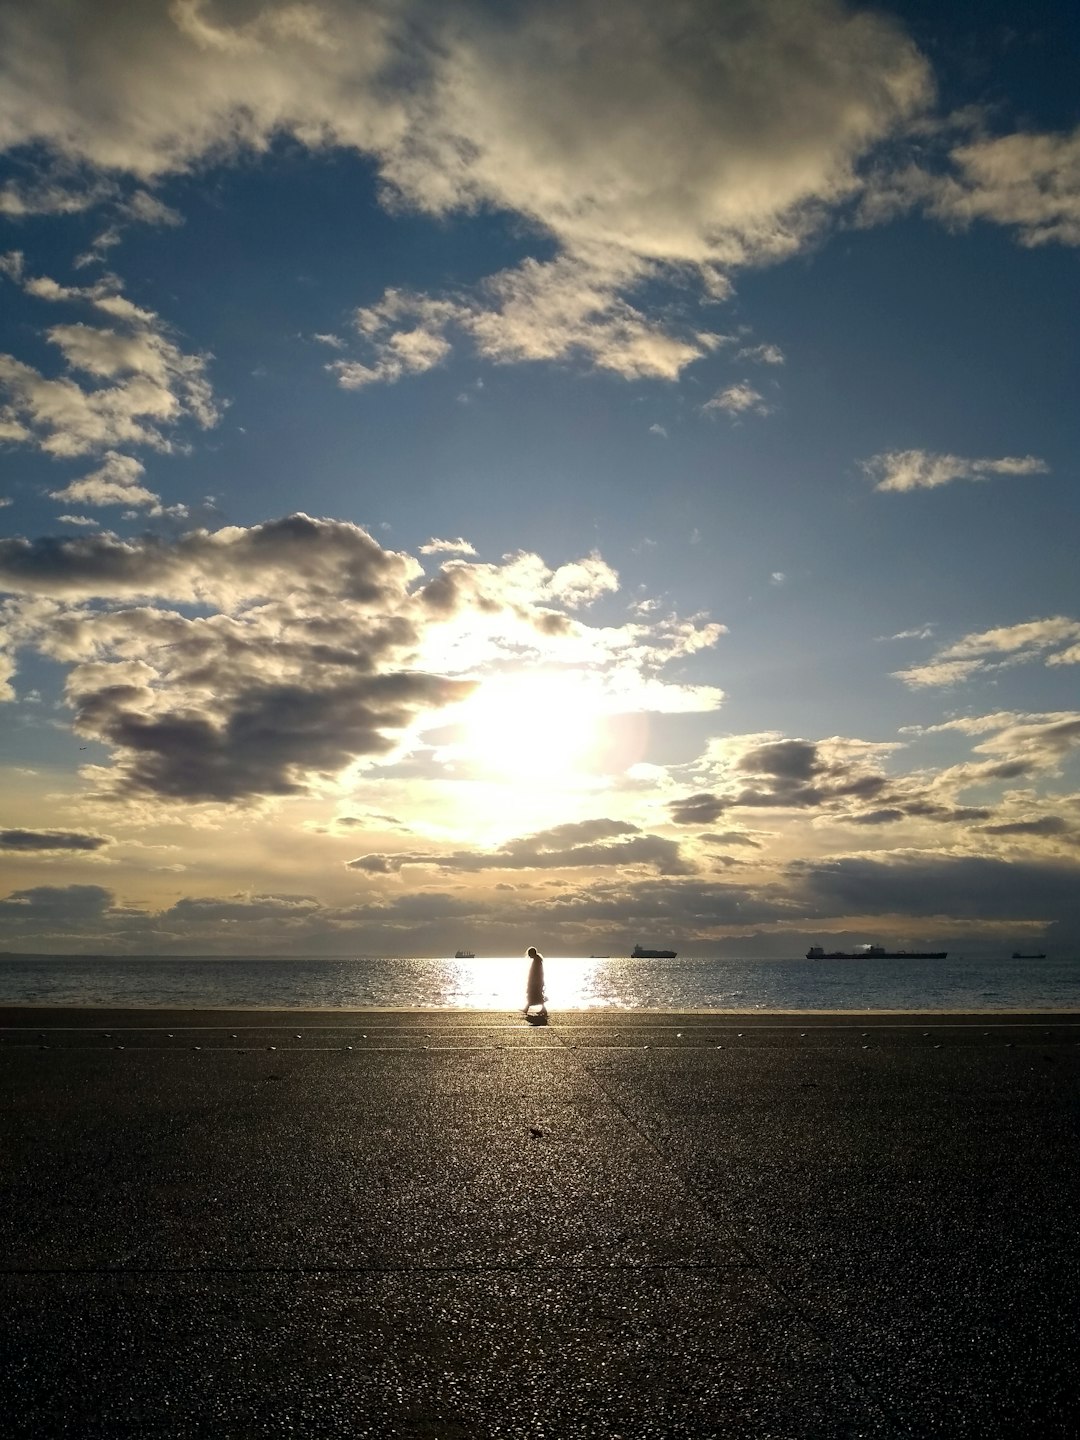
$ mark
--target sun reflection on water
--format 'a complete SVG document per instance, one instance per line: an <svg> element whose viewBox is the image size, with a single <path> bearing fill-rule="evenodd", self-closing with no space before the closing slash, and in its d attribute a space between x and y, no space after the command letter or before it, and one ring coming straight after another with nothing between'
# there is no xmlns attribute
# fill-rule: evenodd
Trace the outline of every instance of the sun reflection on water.
<svg viewBox="0 0 1080 1440"><path fill-rule="evenodd" d="M442 1004L451 1007L486 1009L524 1009L528 960L524 955L447 960ZM596 959L581 957L545 957L545 984L549 1007L565 1009L601 1008L617 1003L616 995L603 993L596 984L600 962Z"/></svg>

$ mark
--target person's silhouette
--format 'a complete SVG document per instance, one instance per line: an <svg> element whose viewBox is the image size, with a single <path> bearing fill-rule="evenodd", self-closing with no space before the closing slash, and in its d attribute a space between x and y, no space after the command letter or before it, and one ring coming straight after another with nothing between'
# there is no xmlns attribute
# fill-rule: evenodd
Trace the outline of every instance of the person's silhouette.
<svg viewBox="0 0 1080 1440"><path fill-rule="evenodd" d="M530 947L527 952L530 963L527 979L526 1012L527 1017L536 1007L537 1018L546 1020L547 1016L544 982L544 964L543 957L535 947Z"/></svg>

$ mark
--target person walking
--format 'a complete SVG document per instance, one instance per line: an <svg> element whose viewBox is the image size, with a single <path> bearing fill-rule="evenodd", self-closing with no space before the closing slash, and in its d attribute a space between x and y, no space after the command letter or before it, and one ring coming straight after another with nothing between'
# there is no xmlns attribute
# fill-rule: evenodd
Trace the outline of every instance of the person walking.
<svg viewBox="0 0 1080 1440"><path fill-rule="evenodd" d="M529 947L527 954L530 961L527 979L526 1017L538 1006L537 1013L539 1018L547 1019L546 1000L544 984L544 959L535 947Z"/></svg>

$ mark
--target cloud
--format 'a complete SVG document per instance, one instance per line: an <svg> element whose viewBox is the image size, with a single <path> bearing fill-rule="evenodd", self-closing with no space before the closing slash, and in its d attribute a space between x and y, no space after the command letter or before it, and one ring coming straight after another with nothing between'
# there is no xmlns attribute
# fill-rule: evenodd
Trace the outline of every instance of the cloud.
<svg viewBox="0 0 1080 1440"><path fill-rule="evenodd" d="M970 787L1027 774L1038 768L1033 758L956 766L933 775L889 773L883 762L902 747L895 742L872 742L842 737L813 741L751 734L712 741L703 760L695 767L699 778L711 781L711 788L667 801L673 825L710 825L722 815L738 810L786 810L805 815L821 836L836 824L880 827L895 824L963 825L992 818L993 809L961 802L961 793Z"/></svg>
<svg viewBox="0 0 1080 1440"><path fill-rule="evenodd" d="M1064 757L1080 744L1080 715L1075 712L1058 712L1036 717L987 717L993 733L974 747L977 753L1005 754L1013 764L1022 763L1036 770L1056 770Z"/></svg>
<svg viewBox="0 0 1080 1440"><path fill-rule="evenodd" d="M989 670L1042 658L1047 665L1080 663L1080 648L1071 643L1080 640L1080 621L1064 616L1054 616L968 634L952 644L941 648L930 662L892 673L911 688L943 686L957 683Z"/></svg>
<svg viewBox="0 0 1080 1440"><path fill-rule="evenodd" d="M1036 818L995 824L982 827L983 833L1010 836L1020 836L1038 838L1070 838L1080 844L1080 826L1067 820L1060 816L1045 815Z"/></svg>
<svg viewBox="0 0 1080 1440"><path fill-rule="evenodd" d="M668 438L668 432L664 426L657 423L655 423L649 426L649 433L657 435L662 438Z"/></svg>
<svg viewBox="0 0 1080 1440"><path fill-rule="evenodd" d="M916 207L955 231L980 221L1015 229L1021 244L1029 248L1054 243L1069 246L1080 245L1080 130L1052 132L1024 130L996 137L977 132L985 116L981 111L966 111L918 137L918 147L903 164L897 160L872 167L858 207L858 223L872 226Z"/></svg>
<svg viewBox="0 0 1080 1440"><path fill-rule="evenodd" d="M773 365L781 365L785 363L785 355L778 345L767 343L740 349L735 356L741 359L745 358L758 363Z"/></svg>
<svg viewBox="0 0 1080 1440"><path fill-rule="evenodd" d="M938 488L957 480L983 480L995 474L1024 475L1048 473L1049 468L1044 461L1033 456L992 459L971 459L953 455L914 450L881 453L859 463L863 470L875 483L875 490L885 492L905 492L918 489Z"/></svg>
<svg viewBox="0 0 1080 1440"><path fill-rule="evenodd" d="M701 842L712 844L745 846L757 849L762 848L762 842L743 831L729 830L718 833L714 832L704 833L698 837Z"/></svg>
<svg viewBox="0 0 1080 1440"><path fill-rule="evenodd" d="M979 138L951 150L954 174L931 186L930 210L950 223L966 224L978 219L1018 228L1022 245L1033 247L1053 243L1080 246L1080 127L1070 133L1021 132L996 138Z"/></svg>
<svg viewBox="0 0 1080 1440"><path fill-rule="evenodd" d="M0 146L42 147L64 166L148 182L245 151L261 152L283 134L311 147L347 146L372 159L388 203L436 216L487 210L509 216L556 248L551 260L531 260L493 277L448 317L427 316L376 339L374 357L339 361L333 371L349 389L423 373L448 353L447 323L459 321L482 355L499 362L575 358L620 376L672 378L715 342L632 298L657 280L681 287L691 280L712 300L730 294L729 270L794 254L824 227L831 211L860 192L860 165L930 103L933 88L927 63L895 19L828 0L682 0L670 5L624 0L616 24L605 0L524 3L505 16L482 6L431 7L414 0L356 5L342 0L296 5L254 3L228 18L201 0L84 12L54 0L42 0L29 12L13 4L0 13ZM126 202L150 219L154 196ZM768 346L753 358L776 364Z"/></svg>
<svg viewBox="0 0 1080 1440"><path fill-rule="evenodd" d="M705 412L720 411L735 416L750 412L762 415L770 414L770 408L765 402L763 396L745 380L727 387L720 391L702 406Z"/></svg>
<svg viewBox="0 0 1080 1440"><path fill-rule="evenodd" d="M481 851L379 853L364 855L348 862L346 868L377 874L397 874L406 866L426 866L445 871L479 872L494 869L590 869L598 867L648 866L665 875L693 874L694 867L683 859L677 842L654 835L644 834L627 822L599 819L572 823L510 841L497 849Z"/></svg>
<svg viewBox="0 0 1080 1440"><path fill-rule="evenodd" d="M597 552L553 568L530 552L507 556L497 565L452 558L429 580L414 556L385 549L358 525L297 514L256 526L193 530L170 540L149 535L127 541L107 532L59 538L0 540L0 590L8 591L6 634L11 651L21 645L69 668L64 691L78 735L110 747L112 766L85 771L107 795L224 803L300 794L335 782L353 765L395 764L422 732L471 696L480 673L500 677L531 674L544 693L571 680L596 714L619 715L711 709L722 699L718 689L664 680L664 666L716 643L725 628L704 616L667 615L614 627L585 623L579 612L618 587L618 576Z"/></svg>
<svg viewBox="0 0 1080 1440"><path fill-rule="evenodd" d="M477 552L472 544L462 538L452 539L438 539L433 537L427 543L420 546L418 551L422 554L430 554L445 553L475 556Z"/></svg>
<svg viewBox="0 0 1080 1440"><path fill-rule="evenodd" d="M18 538L0 540L0 587L14 593L37 594L74 599L119 599L149 596L172 601L228 604L278 595L290 582L301 585L312 597L364 603L390 602L423 572L413 558L382 548L364 529L349 522L313 519L301 513L247 528L234 526L214 531L194 530L171 542L150 536L126 542L113 535L68 539L43 538L35 541Z"/></svg>
<svg viewBox="0 0 1080 1440"><path fill-rule="evenodd" d="M250 894L244 892L226 897L185 897L163 912L160 917L163 922L173 922L219 925L223 922L248 922L269 921L283 923L308 917L321 908L318 900L310 896Z"/></svg>
<svg viewBox="0 0 1080 1440"><path fill-rule="evenodd" d="M822 914L901 915L937 920L942 918L1051 923L1065 921L1074 926L1080 921L1080 866L1062 861L1008 860L978 856L958 856L929 852L914 852L885 858L845 857L832 860L797 862L790 871Z"/></svg>
<svg viewBox="0 0 1080 1440"><path fill-rule="evenodd" d="M101 182L77 188L72 188L56 181L47 179L32 181L27 185L21 185L12 178L0 186L0 215L13 220L39 215L67 215L79 213L95 207L111 190L107 183Z"/></svg>
<svg viewBox="0 0 1080 1440"><path fill-rule="evenodd" d="M932 638L936 627L932 623L922 626L898 632L890 636L880 638L891 640L922 639Z"/></svg>
<svg viewBox="0 0 1080 1440"><path fill-rule="evenodd" d="M838 739L823 741L770 738L759 744L762 737L735 737L714 747L713 757L703 768L720 782L715 792L702 792L685 799L668 802L674 824L710 823L722 812L731 808L826 809L845 808L851 803L878 799L887 782L876 761L892 747Z"/></svg>
<svg viewBox="0 0 1080 1440"><path fill-rule="evenodd" d="M438 213L465 204L487 203L534 219L557 235L569 252L587 245L617 248L649 261L725 265L792 251L819 220L815 207L834 202L855 189L854 161L929 98L928 68L898 27L883 16L846 11L836 4L771 0L712 7L686 3L662 7L630 0L613 26L609 8L597 2L524 8L515 26L496 26L477 16L460 27L435 74L426 113L430 128L409 153L389 156L386 177L415 202Z"/></svg>
<svg viewBox="0 0 1080 1440"><path fill-rule="evenodd" d="M192 420L204 429L215 425L221 416L206 375L207 357L184 353L167 335L160 317L126 299L109 279L89 288L63 286L46 276L28 278L8 267L8 273L26 292L46 302L71 304L107 317L109 324L56 324L44 331L47 338L60 352L69 373L50 377L10 355L0 354L0 437L34 446L56 458L68 458L137 445L168 452L174 445L169 433L184 420Z"/></svg>
<svg viewBox="0 0 1080 1440"><path fill-rule="evenodd" d="M679 825L706 825L715 822L729 806L730 802L726 799L708 792L699 792L668 803L672 823Z"/></svg>
<svg viewBox="0 0 1080 1440"><path fill-rule="evenodd" d="M1038 652L1080 638L1080 622L1062 615L968 634L942 652L944 658L963 658L971 655L982 656L1020 652Z"/></svg>
<svg viewBox="0 0 1080 1440"><path fill-rule="evenodd" d="M133 457L109 449L105 454L101 466L62 489L50 492L50 498L101 506L119 504L135 506L152 506L160 503L160 498L139 483L146 467Z"/></svg>
<svg viewBox="0 0 1080 1440"><path fill-rule="evenodd" d="M110 843L110 837L80 832L38 831L19 829L0 830L0 850L24 852L47 851L95 851Z"/></svg>
<svg viewBox="0 0 1080 1440"><path fill-rule="evenodd" d="M548 596L572 609L589 605L604 595L616 592L619 587L618 575L602 558L597 551L593 551L588 557L557 567L545 586Z"/></svg>
<svg viewBox="0 0 1080 1440"><path fill-rule="evenodd" d="M464 697L472 685L413 669L404 664L418 635L408 616L408 584L420 574L415 560L384 550L359 527L295 516L245 530L195 531L170 543L148 537L127 543L107 535L61 540L0 542L0 585L17 592L96 602L142 597L197 602L222 608L204 618L189 618L159 605L117 610L78 610L49 614L36 642L44 652L73 665L65 688L78 733L112 747L115 763L108 783L121 794L149 793L187 801L229 801L302 792L315 774L334 774L359 758L386 755L419 713Z"/></svg>
<svg viewBox="0 0 1080 1440"><path fill-rule="evenodd" d="M901 680L912 689L946 687L965 681L982 668L980 661L970 660L965 661L955 660L949 661L932 662L919 666L913 666L892 673L893 677Z"/></svg>
<svg viewBox="0 0 1080 1440"><path fill-rule="evenodd" d="M343 388L357 389L427 372L449 356L452 346L450 332L469 336L481 356L500 364L583 358L591 365L627 378L675 379L686 365L712 351L720 338L687 325L680 334L648 318L617 293L621 287L632 288L649 277L646 269L625 257L566 255L542 263L528 258L517 267L489 277L475 294L443 300L390 288L378 303L356 312L356 330L370 353L370 362L340 359L327 365Z"/></svg>
<svg viewBox="0 0 1080 1440"><path fill-rule="evenodd" d="M0 917L7 923L17 927L24 923L43 921L62 925L100 918L113 902L111 893L98 885L69 885L65 886L38 886L12 892L6 899L0 900Z"/></svg>

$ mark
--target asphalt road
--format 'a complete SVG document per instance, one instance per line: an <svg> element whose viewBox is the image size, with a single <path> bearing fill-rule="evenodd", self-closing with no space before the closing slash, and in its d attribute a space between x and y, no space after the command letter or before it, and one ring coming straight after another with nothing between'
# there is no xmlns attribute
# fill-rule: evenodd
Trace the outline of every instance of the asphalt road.
<svg viewBox="0 0 1080 1440"><path fill-rule="evenodd" d="M1071 1437L1080 1427L1080 1016L570 1015L533 1029L513 1015L464 1013L68 1011L0 1008L0 1300L0 1424L9 1436L595 1437Z"/></svg>

